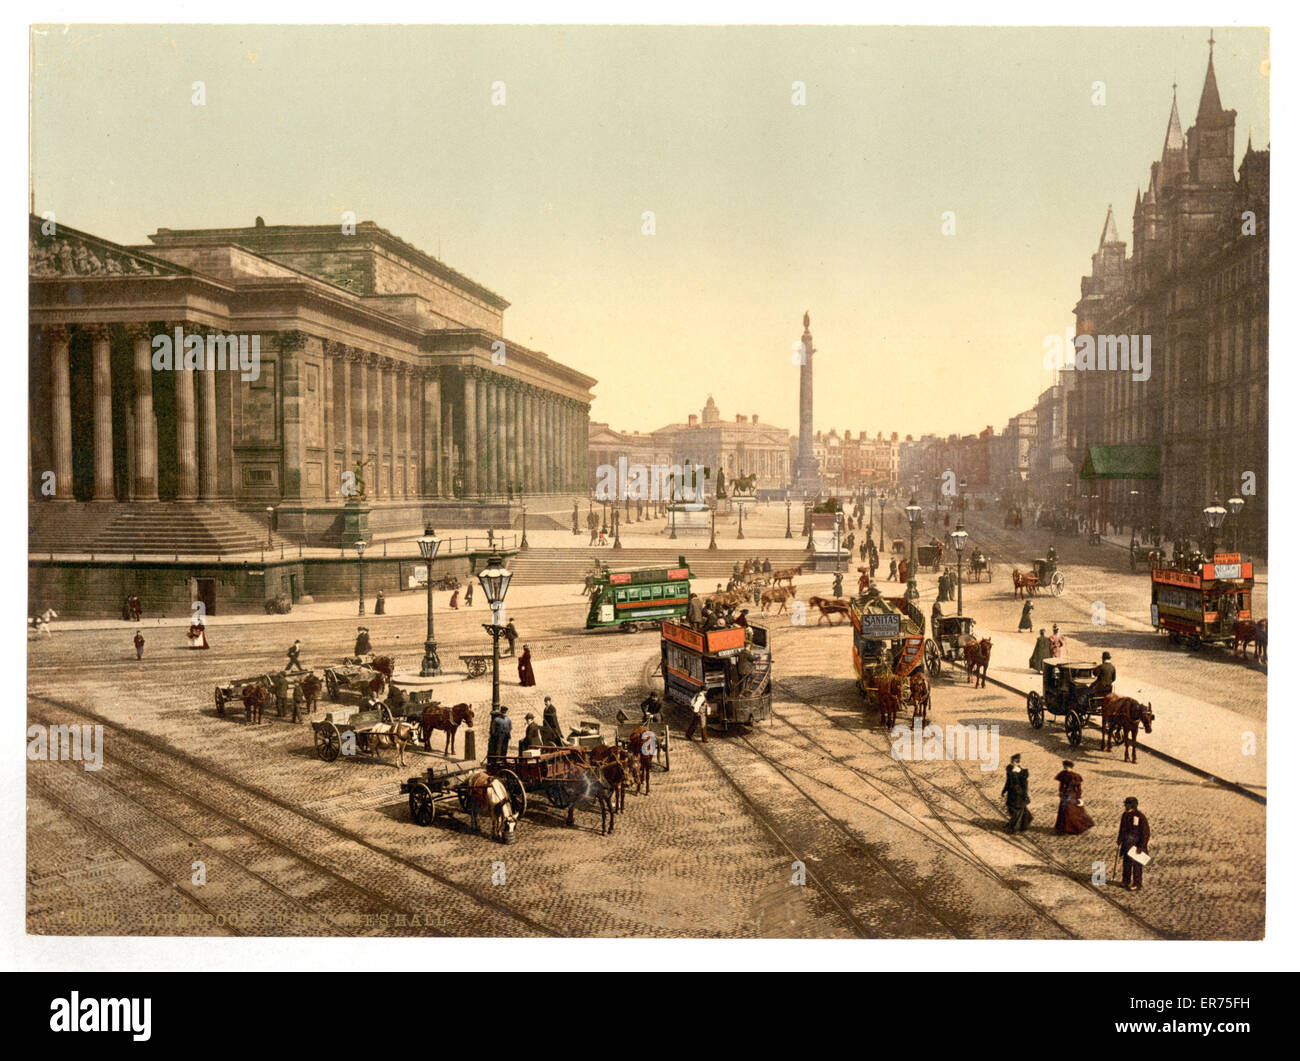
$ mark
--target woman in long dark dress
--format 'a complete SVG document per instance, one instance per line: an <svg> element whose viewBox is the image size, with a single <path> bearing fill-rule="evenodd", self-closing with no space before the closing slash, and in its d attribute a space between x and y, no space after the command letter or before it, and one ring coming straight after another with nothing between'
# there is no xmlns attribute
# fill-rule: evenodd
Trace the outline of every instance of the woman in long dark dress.
<svg viewBox="0 0 1300 1061"><path fill-rule="evenodd" d="M521 686L535 686L536 684L531 663L531 654L529 646L525 645L518 661L517 667Z"/></svg>
<svg viewBox="0 0 1300 1061"><path fill-rule="evenodd" d="M1092 827L1094 823L1082 805L1082 776L1072 770L1074 764L1070 761L1063 761L1063 769L1053 778L1058 782L1060 802L1055 827L1057 834L1078 835Z"/></svg>

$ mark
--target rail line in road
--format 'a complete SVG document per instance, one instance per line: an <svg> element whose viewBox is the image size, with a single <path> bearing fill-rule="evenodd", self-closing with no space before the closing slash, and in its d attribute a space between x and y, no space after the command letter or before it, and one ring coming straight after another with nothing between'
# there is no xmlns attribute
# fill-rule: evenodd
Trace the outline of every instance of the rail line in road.
<svg viewBox="0 0 1300 1061"><path fill-rule="evenodd" d="M111 731L130 746L132 742L174 768L183 768L196 785L214 783L234 790L244 798L259 801L348 843L356 845L385 860L472 901L482 910L506 917L532 933L544 936L563 936L567 934L451 878L392 852L357 833L282 799L274 794L209 765L154 737L129 728L85 708L43 696L42 702ZM250 834L360 892L380 898L390 910L401 910L401 906L377 891L355 881L246 822L197 795L193 787L183 787L141 764L138 759L130 766L153 783L179 795ZM421 918L427 918L433 909L419 911Z"/></svg>
<svg viewBox="0 0 1300 1061"><path fill-rule="evenodd" d="M975 810L952 790L910 770L904 762L896 761L902 773L919 799L930 809L935 818L970 854L971 858L1025 903L1072 935L1076 935L1063 926L1043 908L1026 897L975 852L964 839L957 836L938 806L921 792L918 782L926 784L974 814ZM1022 835L1017 837L1033 847L1039 857L1061 871L1062 878L1073 883L1106 902L1129 919L1157 938L1172 938L1164 931L1130 910L1102 890L1078 880L1073 871L1034 839ZM968 788L973 789L980 800L1001 817L1004 811L957 765L957 770ZM811 700L791 690L783 684L784 695L801 703L833 724L831 716ZM890 781L846 764L842 764L860 776L870 785L883 793L881 786L897 787ZM833 749L817 741L788 719L782 719L811 743L821 748L828 754L833 754ZM837 726L837 730L847 734L874 751L879 751L860 732ZM1008 844L1020 846L1015 840L1007 839Z"/></svg>

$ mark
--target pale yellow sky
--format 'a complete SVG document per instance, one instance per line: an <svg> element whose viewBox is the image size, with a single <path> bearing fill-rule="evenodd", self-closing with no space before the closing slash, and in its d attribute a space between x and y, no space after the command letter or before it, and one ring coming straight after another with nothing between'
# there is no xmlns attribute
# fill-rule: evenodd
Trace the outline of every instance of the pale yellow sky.
<svg viewBox="0 0 1300 1061"><path fill-rule="evenodd" d="M1133 200L1162 144L1174 80L1184 130L1193 123L1206 67L1208 29L1097 29L57 26L35 31L32 167L37 211L113 240L139 244L154 228L334 222L345 209L376 222L510 299L505 333L600 379L592 416L627 429L649 430L698 410L710 392L727 418L740 411L797 430L797 367L790 362L805 308L814 319L817 427L906 433L998 430L1051 382L1040 366L1044 335L1065 330L1110 202L1129 241ZM1223 106L1237 110L1237 157L1252 125L1256 147L1269 141L1267 31L1216 28L1215 64ZM941 234L943 211L956 211L956 235ZM206 83L206 105L192 105L192 82ZM505 82L505 106L492 105L493 82ZM655 213L655 235L642 235L644 211ZM794 81L805 84L806 104L793 105ZM1094 104L1096 81L1105 82L1105 105Z"/></svg>

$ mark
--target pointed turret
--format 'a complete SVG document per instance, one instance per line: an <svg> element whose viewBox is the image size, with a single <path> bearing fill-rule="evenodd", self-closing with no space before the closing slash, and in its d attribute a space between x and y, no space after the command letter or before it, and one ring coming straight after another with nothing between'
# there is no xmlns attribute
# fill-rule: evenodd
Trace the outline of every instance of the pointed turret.
<svg viewBox="0 0 1300 1061"><path fill-rule="evenodd" d="M1213 32L1209 39L1209 55L1206 74L1197 114L1198 124L1208 116L1214 116L1220 114L1222 110L1213 60Z"/></svg>
<svg viewBox="0 0 1300 1061"><path fill-rule="evenodd" d="M1188 170L1186 145L1178 112L1175 83L1173 98L1160 162L1158 186L1162 189L1174 185Z"/></svg>
<svg viewBox="0 0 1300 1061"><path fill-rule="evenodd" d="M1112 205L1108 205L1107 213L1100 241L1099 246L1103 246L1108 243L1118 243L1120 241L1114 219Z"/></svg>

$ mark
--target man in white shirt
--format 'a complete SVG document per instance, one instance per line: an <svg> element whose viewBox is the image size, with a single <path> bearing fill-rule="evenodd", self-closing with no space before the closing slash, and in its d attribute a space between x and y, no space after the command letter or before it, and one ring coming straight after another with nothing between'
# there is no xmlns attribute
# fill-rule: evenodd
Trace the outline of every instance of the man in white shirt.
<svg viewBox="0 0 1300 1061"><path fill-rule="evenodd" d="M707 743L708 739L707 726L707 717L708 703L705 690L701 689L693 698L690 705L693 715L692 721L685 733L685 739L691 740L696 729L700 728L702 742Z"/></svg>

